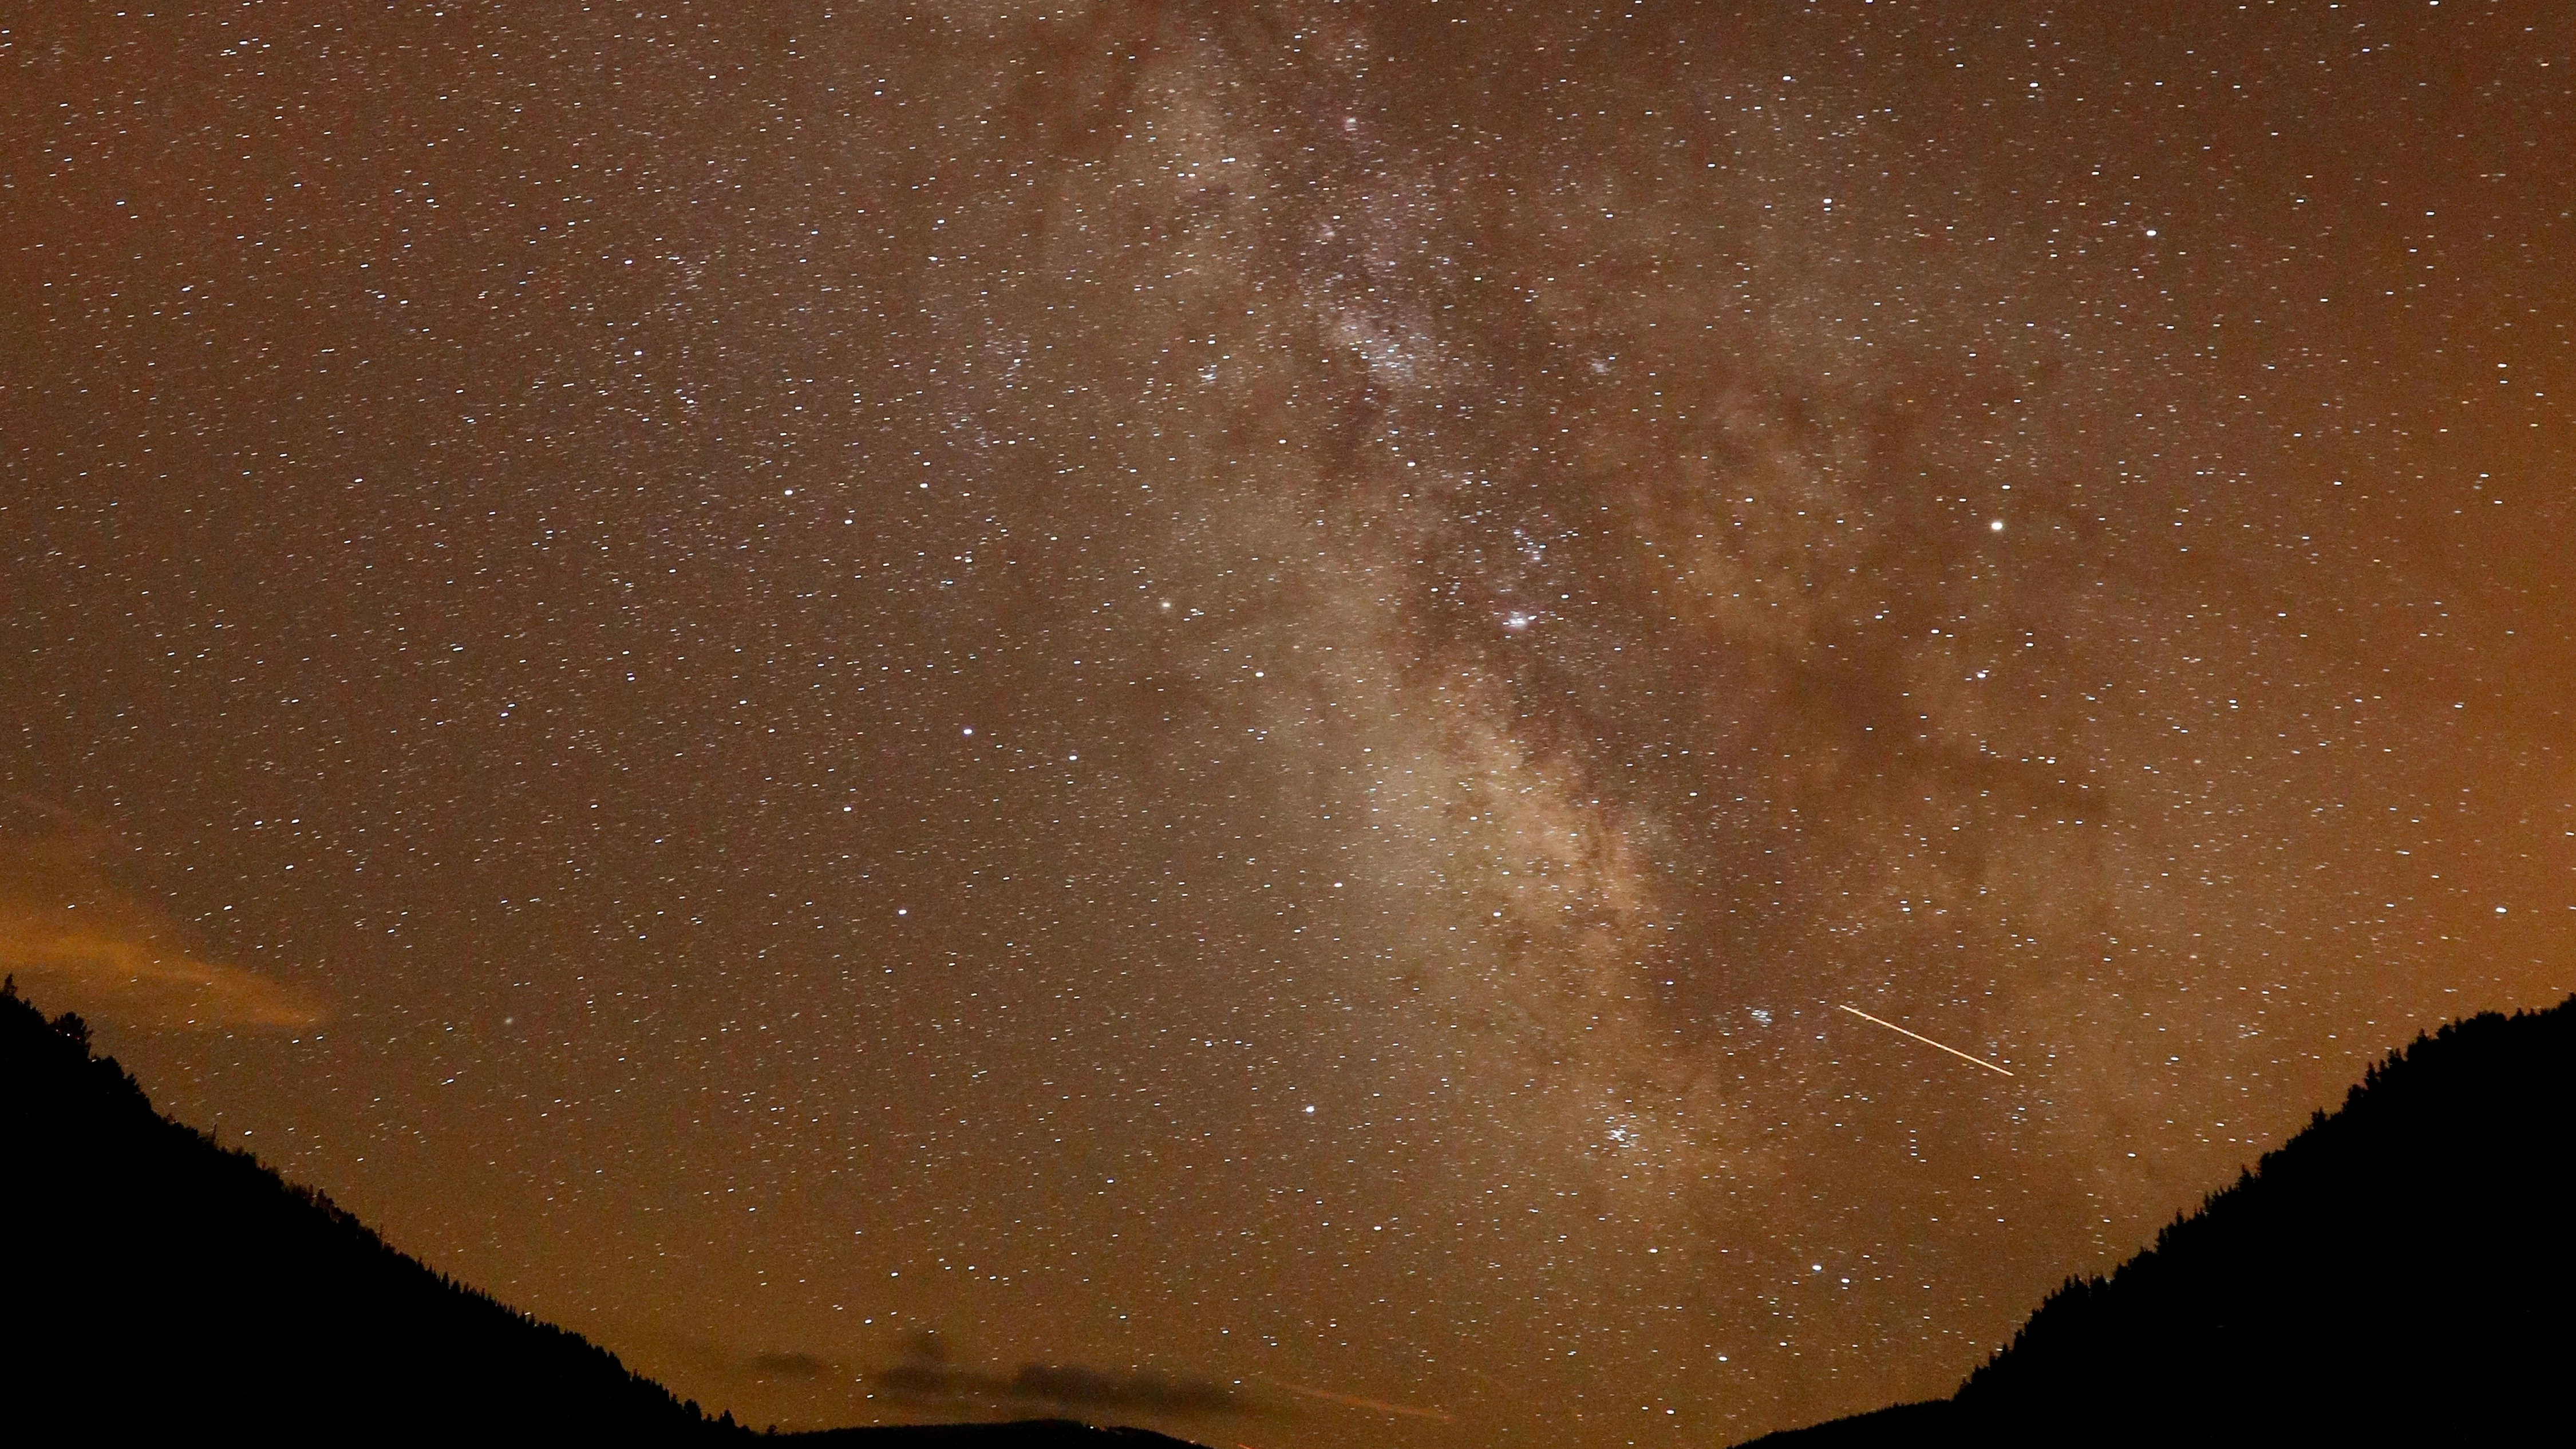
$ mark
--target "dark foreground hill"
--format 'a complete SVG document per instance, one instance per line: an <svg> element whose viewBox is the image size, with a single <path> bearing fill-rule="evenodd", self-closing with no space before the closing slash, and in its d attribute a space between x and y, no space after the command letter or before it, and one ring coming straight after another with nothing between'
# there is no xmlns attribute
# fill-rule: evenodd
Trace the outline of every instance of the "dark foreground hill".
<svg viewBox="0 0 2576 1449"><path fill-rule="evenodd" d="M2319 1112L2310 1125L2108 1277L2068 1281L1955 1396L1767 1437L1763 1449L1834 1449L1952 1443L2206 1444L2576 1442L2576 1296L2576 998L2546 1011L2457 1021L2372 1069L2332 1117Z"/></svg>
<svg viewBox="0 0 2576 1449"><path fill-rule="evenodd" d="M10 1347L0 1351L0 1443L97 1442L728 1444L753 1437L727 1419L712 1420L576 1334L525 1316L397 1251L328 1199L160 1114L112 1058L96 1058L76 1017L49 1023L8 984L0 984L0 1293ZM839 1431L781 1437L867 1449L1188 1449L1160 1434L1049 1423Z"/></svg>

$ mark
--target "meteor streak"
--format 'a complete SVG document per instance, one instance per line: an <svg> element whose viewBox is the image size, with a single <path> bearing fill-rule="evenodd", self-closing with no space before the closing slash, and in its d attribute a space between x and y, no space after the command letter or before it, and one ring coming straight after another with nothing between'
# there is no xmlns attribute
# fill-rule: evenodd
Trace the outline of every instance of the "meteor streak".
<svg viewBox="0 0 2576 1449"><path fill-rule="evenodd" d="M1991 1062L1943 1044L1930 1038L1847 1005L1838 1005L1838 1009L1881 1026L2007 1077L2014 1077L2013 1073Z"/></svg>
<svg viewBox="0 0 2576 1449"><path fill-rule="evenodd" d="M1267 1375L1253 1375L1275 1386L1293 1393L1348 1407L1392 1415L1421 1418L1443 1423L1455 1423L1453 1416L1441 1410L1411 1406L1370 1399L1292 1383Z"/></svg>

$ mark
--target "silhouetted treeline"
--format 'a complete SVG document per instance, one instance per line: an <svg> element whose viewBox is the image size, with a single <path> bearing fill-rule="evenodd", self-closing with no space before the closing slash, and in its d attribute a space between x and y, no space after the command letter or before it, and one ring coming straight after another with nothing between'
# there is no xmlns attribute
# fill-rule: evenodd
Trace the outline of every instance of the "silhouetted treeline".
<svg viewBox="0 0 2576 1449"><path fill-rule="evenodd" d="M2070 1280L1951 1398L1758 1440L1785 1449L1962 1442L2127 1444L2572 1442L2576 1299L2576 998L2546 1011L2474 1017L2442 1028L2371 1069L2334 1115L2316 1114L2310 1125L2108 1277Z"/></svg>
<svg viewBox="0 0 2576 1449"><path fill-rule="evenodd" d="M92 1058L87 1032L75 1016L49 1023L10 985L0 988L0 1159L8 1163L0 1210L8 1261L8 1406L0 1414L0 1437L22 1442L178 1442L202 1437L361 1443L614 1437L633 1444L732 1437L731 1424L715 1424L578 1335L526 1317L398 1252L319 1192L289 1184L254 1159L161 1116L113 1058Z"/></svg>
<svg viewBox="0 0 2576 1449"><path fill-rule="evenodd" d="M0 1443L664 1444L736 1442L751 1435L727 1415L713 1420L578 1335L523 1315L397 1251L319 1192L288 1183L253 1158L160 1115L114 1059L93 1057L87 1028L72 1015L50 1021L0 980L0 1324ZM779 1437L896 1449L1188 1449L1166 1436L1051 1422L825 1432Z"/></svg>

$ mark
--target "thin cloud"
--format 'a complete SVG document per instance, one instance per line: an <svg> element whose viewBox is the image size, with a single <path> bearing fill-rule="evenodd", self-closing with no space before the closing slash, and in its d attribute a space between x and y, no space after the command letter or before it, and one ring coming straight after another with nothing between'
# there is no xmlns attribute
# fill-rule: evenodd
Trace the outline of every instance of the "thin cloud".
<svg viewBox="0 0 2576 1449"><path fill-rule="evenodd" d="M830 1372L831 1364L812 1354L800 1352L764 1352L753 1357L754 1372L763 1377L809 1379L821 1378Z"/></svg>
<svg viewBox="0 0 2576 1449"><path fill-rule="evenodd" d="M1011 1397L1088 1409L1138 1409L1169 1413L1226 1413L1242 1411L1244 1405L1230 1386L1211 1380L1166 1375L1148 1370L1121 1373L1074 1365L1027 1364L1014 1375L1009 1390Z"/></svg>
<svg viewBox="0 0 2576 1449"><path fill-rule="evenodd" d="M248 970L204 958L185 948L176 929L143 901L117 886L95 862L107 832L66 812L23 796L0 796L0 970L16 976L30 996L48 1006L131 1026L168 1029L256 1028L289 1029L314 1025L322 1019L321 1006L307 994Z"/></svg>
<svg viewBox="0 0 2576 1449"><path fill-rule="evenodd" d="M870 1383L881 1391L912 1400L953 1405L1037 1405L1094 1413L1132 1412L1177 1415L1243 1415L1259 1411L1235 1386L1218 1380L1143 1369L1115 1370L1076 1364L1028 1363L1007 1375L956 1362L944 1342L925 1333L908 1342L904 1359L867 1375Z"/></svg>

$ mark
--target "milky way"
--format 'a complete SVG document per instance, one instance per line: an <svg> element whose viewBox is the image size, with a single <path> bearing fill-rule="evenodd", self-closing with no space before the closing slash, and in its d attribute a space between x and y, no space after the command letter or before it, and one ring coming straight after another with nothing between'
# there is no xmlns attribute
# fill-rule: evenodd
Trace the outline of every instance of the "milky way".
<svg viewBox="0 0 2576 1449"><path fill-rule="evenodd" d="M1707 1443L1948 1389L2060 1279L2128 1254L2424 1024L2571 990L2570 558L2570 16L2556 4L2302 4L2176 13L2166 33L2095 6L1799 7L1190 6L411 9L48 14L0 34L5 305L0 952L42 1006L82 1009L161 1101L377 1221L394 1241L751 1422L806 1425L1071 1412L1252 1446Z"/></svg>

